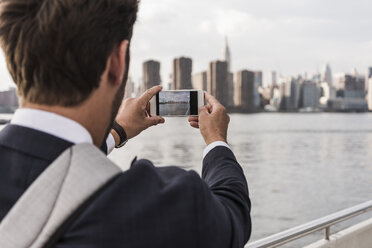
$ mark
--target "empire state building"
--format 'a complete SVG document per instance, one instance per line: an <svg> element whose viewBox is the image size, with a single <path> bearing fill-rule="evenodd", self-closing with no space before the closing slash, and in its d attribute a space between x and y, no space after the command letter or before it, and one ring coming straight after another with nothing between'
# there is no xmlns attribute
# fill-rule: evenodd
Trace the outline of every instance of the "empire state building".
<svg viewBox="0 0 372 248"><path fill-rule="evenodd" d="M228 71L229 72L231 72L231 52L228 44L228 40L226 36L225 38L225 47L224 51L223 60L227 63Z"/></svg>

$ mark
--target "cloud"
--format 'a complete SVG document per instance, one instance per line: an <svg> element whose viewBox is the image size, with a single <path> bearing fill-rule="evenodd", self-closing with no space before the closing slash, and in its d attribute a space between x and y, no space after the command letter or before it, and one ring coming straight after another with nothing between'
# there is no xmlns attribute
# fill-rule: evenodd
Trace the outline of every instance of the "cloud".
<svg viewBox="0 0 372 248"><path fill-rule="evenodd" d="M217 28L219 34L221 35L240 36L246 33L252 27L252 23L257 21L256 20L256 19L247 13L232 9L226 11L218 10L216 13L216 22L215 24Z"/></svg>
<svg viewBox="0 0 372 248"><path fill-rule="evenodd" d="M286 75L302 73L307 70L310 74L320 68L328 60L331 64L333 71L347 71L353 67L357 67L359 71L364 71L366 67L372 65L372 35L370 31L372 2L368 0L354 0L352 4L347 0L262 0L258 1L236 0L141 0L138 22L135 28L132 46L132 53L131 74L138 83L142 75L142 62L150 58L159 60L162 64L162 78L168 81L169 75L172 71L172 58L180 56L188 56L194 59L194 72L206 70L209 62L222 57L224 42L224 36L228 34L233 58L233 71L243 68L268 71L277 70ZM4 61L0 65L1 85L10 80L5 71Z"/></svg>

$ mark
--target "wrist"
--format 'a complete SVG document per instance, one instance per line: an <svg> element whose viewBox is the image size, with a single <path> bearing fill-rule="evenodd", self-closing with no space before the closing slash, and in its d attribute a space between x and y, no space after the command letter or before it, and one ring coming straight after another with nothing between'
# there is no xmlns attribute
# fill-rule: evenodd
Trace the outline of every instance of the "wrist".
<svg viewBox="0 0 372 248"><path fill-rule="evenodd" d="M213 138L205 139L205 141L207 146L215 142L223 142L227 143L227 139L223 137L211 137Z"/></svg>
<svg viewBox="0 0 372 248"><path fill-rule="evenodd" d="M125 130L127 137L128 141L129 140L134 137L134 136L130 130L131 130L126 123L122 122L120 122L117 120L115 121Z"/></svg>
<svg viewBox="0 0 372 248"><path fill-rule="evenodd" d="M112 128L110 132L114 139L115 143L115 147L117 147L120 143L120 138L116 131L113 129Z"/></svg>
<svg viewBox="0 0 372 248"><path fill-rule="evenodd" d="M128 137L126 132L122 126L118 123L115 120L113 123L112 129L114 133L115 147L116 148L120 148L124 146L128 141Z"/></svg>

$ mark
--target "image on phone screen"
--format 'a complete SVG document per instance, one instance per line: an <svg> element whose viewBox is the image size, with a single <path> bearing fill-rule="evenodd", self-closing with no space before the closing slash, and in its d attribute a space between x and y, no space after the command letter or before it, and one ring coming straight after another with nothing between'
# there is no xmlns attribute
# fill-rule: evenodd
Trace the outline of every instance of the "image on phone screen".
<svg viewBox="0 0 372 248"><path fill-rule="evenodd" d="M157 96L157 115L164 116L183 116L198 115L198 91L161 91Z"/></svg>

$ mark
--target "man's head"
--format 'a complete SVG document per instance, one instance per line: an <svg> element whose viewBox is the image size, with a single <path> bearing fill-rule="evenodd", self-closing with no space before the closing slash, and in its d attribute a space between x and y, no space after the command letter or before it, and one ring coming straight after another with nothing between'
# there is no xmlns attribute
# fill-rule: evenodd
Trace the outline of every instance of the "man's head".
<svg viewBox="0 0 372 248"><path fill-rule="evenodd" d="M108 59L114 50L125 40L130 41L138 7L138 0L5 0L1 0L0 15L0 41L5 54L9 71L18 88L19 95L23 101L42 105L71 107L76 106L88 99L92 92L100 86L101 77L106 68Z"/></svg>
<svg viewBox="0 0 372 248"><path fill-rule="evenodd" d="M129 46L133 31L133 27L136 20L139 0L0 0L0 42L6 58L9 71L18 89L18 93L23 107L31 107L58 113L79 122L86 127L91 134L96 145L104 140L103 130L107 133L123 99L125 85L128 77L129 59Z"/></svg>

